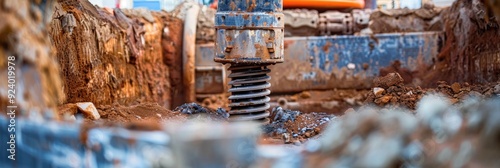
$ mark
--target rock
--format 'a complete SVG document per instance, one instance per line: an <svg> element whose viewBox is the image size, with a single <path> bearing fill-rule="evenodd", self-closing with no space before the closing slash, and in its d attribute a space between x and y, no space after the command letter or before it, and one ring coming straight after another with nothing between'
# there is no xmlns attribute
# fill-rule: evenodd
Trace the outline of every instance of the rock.
<svg viewBox="0 0 500 168"><path fill-rule="evenodd" d="M174 109L176 110L173 111L178 111L184 114L190 114L188 115L195 114L203 113L207 113L211 110L209 110L196 103L186 103L182 105ZM220 111L221 114L224 111Z"/></svg>
<svg viewBox="0 0 500 168"><path fill-rule="evenodd" d="M343 100L347 103L352 106L356 105L356 99L354 98L344 98Z"/></svg>
<svg viewBox="0 0 500 168"><path fill-rule="evenodd" d="M461 85L458 83L453 83L451 86L452 91L456 94L460 92L461 88Z"/></svg>
<svg viewBox="0 0 500 168"><path fill-rule="evenodd" d="M295 140L294 142L293 140L293 144L297 146L300 146L302 144L299 140Z"/></svg>
<svg viewBox="0 0 500 168"><path fill-rule="evenodd" d="M273 108L271 112L270 118L272 119L272 122L283 122L283 123L290 120L291 121L295 121L295 120L300 114L300 112L298 111L286 110L278 106L278 107Z"/></svg>
<svg viewBox="0 0 500 168"><path fill-rule="evenodd" d="M95 120L100 119L100 115L96 108L92 102L83 102L81 103L76 103L76 105L78 108L80 112L82 112L85 117L90 119Z"/></svg>
<svg viewBox="0 0 500 168"><path fill-rule="evenodd" d="M289 133L283 133L282 135L282 139L283 139L285 144L287 144L291 143L291 138Z"/></svg>
<svg viewBox="0 0 500 168"><path fill-rule="evenodd" d="M356 111L352 108L347 109L344 113L344 114L355 113Z"/></svg>
<svg viewBox="0 0 500 168"><path fill-rule="evenodd" d="M381 77L375 78L373 82L376 87L379 87L387 89L388 88L391 86L395 86L396 85L401 84L405 81L404 80L399 73L389 73L389 74L383 77Z"/></svg>
<svg viewBox="0 0 500 168"><path fill-rule="evenodd" d="M387 95L385 96L384 96L376 100L375 99L375 103L379 104L380 105L384 105L388 103L393 97L394 96Z"/></svg>
<svg viewBox="0 0 500 168"><path fill-rule="evenodd" d="M495 86L494 89L494 93L496 94L500 94L500 84L499 84Z"/></svg>
<svg viewBox="0 0 500 168"><path fill-rule="evenodd" d="M219 107L220 108L217 108L216 112L221 115L225 118L229 118L230 114L224 109Z"/></svg>
<svg viewBox="0 0 500 168"><path fill-rule="evenodd" d="M385 91L385 89L379 87L375 87L374 89L373 87L373 92L376 97L381 97L382 95Z"/></svg>

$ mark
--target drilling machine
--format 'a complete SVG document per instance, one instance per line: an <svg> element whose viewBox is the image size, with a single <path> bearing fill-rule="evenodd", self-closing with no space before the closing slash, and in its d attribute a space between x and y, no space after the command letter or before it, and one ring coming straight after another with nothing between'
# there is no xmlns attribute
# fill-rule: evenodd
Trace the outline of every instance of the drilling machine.
<svg viewBox="0 0 500 168"><path fill-rule="evenodd" d="M268 74L270 70L267 66L284 62L284 20L282 0L266 0L252 1L230 0L219 0L217 12L215 18L216 39L215 48L215 56L214 61L219 63L230 64L229 71L231 71L228 77L231 78L229 91L231 94L228 98L230 102L229 107L230 121L247 121L252 120L264 123L268 123L270 119L267 118L270 114L268 110L270 108L269 101L270 89L271 85L269 82L271 78Z"/></svg>

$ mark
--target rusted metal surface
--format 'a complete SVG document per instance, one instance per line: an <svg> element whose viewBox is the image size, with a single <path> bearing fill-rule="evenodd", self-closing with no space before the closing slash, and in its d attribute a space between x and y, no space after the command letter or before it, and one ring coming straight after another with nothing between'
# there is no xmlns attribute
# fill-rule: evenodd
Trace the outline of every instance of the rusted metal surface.
<svg viewBox="0 0 500 168"><path fill-rule="evenodd" d="M350 35L354 33L355 22L353 22L354 19L351 13L347 13L336 11L330 11L332 12L327 12L319 14L319 22L318 26L320 34L321 35Z"/></svg>
<svg viewBox="0 0 500 168"><path fill-rule="evenodd" d="M284 13L286 17L285 22L285 36L304 36L327 35L351 35L359 32L364 29L368 27L370 19L371 10L366 9L364 10L354 10L350 12L333 11L329 11L321 13L315 10L285 10Z"/></svg>
<svg viewBox="0 0 500 168"><path fill-rule="evenodd" d="M317 27L318 27L319 16L318 11L314 10L300 9L296 9L294 10L284 10L283 12L285 16L285 37L294 36L313 36L317 35L318 31Z"/></svg>
<svg viewBox="0 0 500 168"><path fill-rule="evenodd" d="M244 2L240 1L220 0L218 11L216 14L215 25L217 35L216 40L215 61L221 63L244 64L273 64L283 62L283 42L284 16L282 12L282 4L280 0L260 1L248 1Z"/></svg>
<svg viewBox="0 0 500 168"><path fill-rule="evenodd" d="M224 86L226 85L225 80L224 70L222 66L218 66L220 67L196 67L196 94L216 94L220 93L225 92L225 88Z"/></svg>
<svg viewBox="0 0 500 168"><path fill-rule="evenodd" d="M282 0L256 1L220 0L218 5L219 7L216 14L215 21L216 38L214 60L215 62L224 63L229 63L232 65L227 69L232 72L227 76L232 79L228 84L231 85L229 98L230 102L229 107L230 121L258 120L263 123L269 122L268 115L269 103L270 85L269 81L271 78L267 75L270 71L267 66L269 65L283 62L283 58L284 16L282 12Z"/></svg>
<svg viewBox="0 0 500 168"><path fill-rule="evenodd" d="M273 66L271 73L272 78L270 82L273 93L283 93L298 92L306 90L325 90L339 88L347 89L352 88L357 89L370 88L372 79L379 75L381 68L389 66L395 61L401 62L401 67L412 71L416 71L420 68L433 64L433 60L437 57L440 47L443 33L439 32L425 32L423 33L406 33L380 34L372 36L341 36L319 37L297 37L285 38L285 63ZM206 45L197 47L209 49L214 47L213 46ZM201 57L201 53L197 53L197 57Z"/></svg>
<svg viewBox="0 0 500 168"><path fill-rule="evenodd" d="M381 34L373 36L342 36L320 37L295 37L285 39L285 54L286 62L272 67L271 75L273 76L271 90L275 93L280 93L299 92L305 90L324 90L338 88L369 88L373 77L378 76L379 70L383 67L389 66L393 62L399 60L402 64L401 66L415 72L419 67L432 64L439 51L441 32L426 32L424 33L388 34Z"/></svg>
<svg viewBox="0 0 500 168"><path fill-rule="evenodd" d="M196 46L196 54L195 58L196 70L196 93L197 97L204 96L201 94L216 94L225 92L227 85L227 81L225 67L219 63L213 62L214 50L214 43L208 44L200 44Z"/></svg>

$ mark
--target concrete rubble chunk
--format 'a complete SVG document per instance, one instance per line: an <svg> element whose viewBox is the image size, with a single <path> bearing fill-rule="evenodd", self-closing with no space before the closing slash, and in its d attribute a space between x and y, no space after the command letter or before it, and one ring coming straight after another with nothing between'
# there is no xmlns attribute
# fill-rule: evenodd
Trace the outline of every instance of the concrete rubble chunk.
<svg viewBox="0 0 500 168"><path fill-rule="evenodd" d="M100 115L96 108L92 102L83 102L81 103L76 103L76 106L77 104L79 110L84 114L84 116L93 120L95 120L100 119Z"/></svg>
<svg viewBox="0 0 500 168"><path fill-rule="evenodd" d="M374 89L373 87L373 92L376 97L380 97L383 93L385 90L385 89L379 87L375 87Z"/></svg>

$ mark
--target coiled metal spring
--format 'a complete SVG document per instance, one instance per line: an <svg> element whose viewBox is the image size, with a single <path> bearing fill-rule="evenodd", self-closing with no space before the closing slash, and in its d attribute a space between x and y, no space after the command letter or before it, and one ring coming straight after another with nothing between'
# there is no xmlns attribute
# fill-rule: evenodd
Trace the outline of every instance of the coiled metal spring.
<svg viewBox="0 0 500 168"><path fill-rule="evenodd" d="M255 65L232 65L229 69L232 73L228 76L232 80L229 82L231 95L228 99L231 101L229 105L230 109L229 114L230 114L229 121L243 121L256 120L263 123L267 123L270 121L267 118L270 114L268 110L270 107L269 103L270 99L269 97L271 84L268 81L272 78L267 75L270 71L267 66Z"/></svg>

